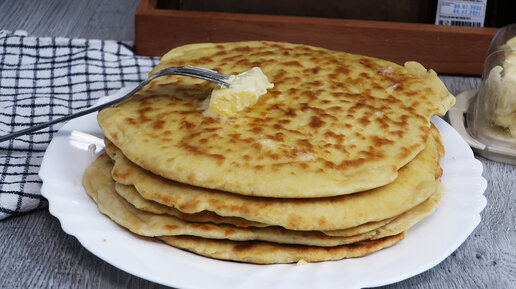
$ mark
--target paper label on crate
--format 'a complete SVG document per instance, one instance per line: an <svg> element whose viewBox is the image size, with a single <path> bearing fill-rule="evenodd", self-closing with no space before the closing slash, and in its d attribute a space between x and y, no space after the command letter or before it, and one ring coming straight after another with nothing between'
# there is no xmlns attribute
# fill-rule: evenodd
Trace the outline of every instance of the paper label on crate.
<svg viewBox="0 0 516 289"><path fill-rule="evenodd" d="M487 0L464 0L460 1L438 0L435 24L442 25L460 26L477 27L483 27L485 18Z"/></svg>

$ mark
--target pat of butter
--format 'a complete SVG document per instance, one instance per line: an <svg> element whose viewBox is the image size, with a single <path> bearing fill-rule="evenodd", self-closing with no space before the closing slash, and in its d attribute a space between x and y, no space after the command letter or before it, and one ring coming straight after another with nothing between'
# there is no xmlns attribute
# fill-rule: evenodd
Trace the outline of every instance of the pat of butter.
<svg viewBox="0 0 516 289"><path fill-rule="evenodd" d="M211 96L207 99L209 112L227 116L234 114L256 104L260 96L264 95L268 89L272 88L274 85L268 81L267 77L260 68L255 67L250 70L237 75L231 75L227 81L230 85L230 87L218 86L212 91Z"/></svg>

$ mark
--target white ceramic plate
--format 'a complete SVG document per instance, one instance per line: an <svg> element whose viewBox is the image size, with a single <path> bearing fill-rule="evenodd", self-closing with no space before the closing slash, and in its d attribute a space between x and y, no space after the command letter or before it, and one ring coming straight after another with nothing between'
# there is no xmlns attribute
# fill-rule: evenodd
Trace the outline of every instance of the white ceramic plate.
<svg viewBox="0 0 516 289"><path fill-rule="evenodd" d="M58 218L64 231L76 237L84 247L105 261L133 275L169 286L184 288L313 288L352 288L371 287L394 283L426 271L441 262L463 243L480 221L480 213L487 203L483 193L486 187L486 180L481 176L482 164L474 158L470 148L451 126L436 116L432 120L442 134L446 153L441 162L444 172L442 181L447 191L436 212L409 230L405 239L394 246L362 258L307 264L256 265L214 260L176 249L158 241L139 237L126 231L98 212L96 205L86 194L82 186L83 171L95 157L88 149L95 140L71 132L78 131L102 138L102 133L96 122L96 115L92 114L71 121L64 125L49 145L39 173L43 181L42 194L48 199L50 213ZM117 97L128 89L124 89L118 93L101 101ZM95 156L101 153L101 148L96 148Z"/></svg>

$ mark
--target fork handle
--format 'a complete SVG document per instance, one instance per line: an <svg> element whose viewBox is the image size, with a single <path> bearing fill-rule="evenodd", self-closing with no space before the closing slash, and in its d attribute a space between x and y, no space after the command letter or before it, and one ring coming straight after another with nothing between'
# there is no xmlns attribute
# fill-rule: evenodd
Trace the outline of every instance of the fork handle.
<svg viewBox="0 0 516 289"><path fill-rule="evenodd" d="M103 104L86 109L73 114L72 114L52 120L48 122L37 125L24 129L11 133L6 135L0 136L0 142L10 140L20 136L34 132L48 127L60 122L66 121L80 117L113 105L118 103L128 98L138 91L140 88L148 83L148 80L141 83L127 94L120 98L107 102Z"/></svg>
<svg viewBox="0 0 516 289"><path fill-rule="evenodd" d="M10 140L19 136L32 133L60 122L67 121L102 109L113 105L122 103L154 79L166 75L179 75L193 77L211 81L224 86L229 87L228 78L227 76L220 74L215 71L209 69L192 66L181 66L177 67L169 67L161 70L144 81L142 82L127 94L122 97L116 99L105 103L101 105L95 106L85 110L52 120L46 123L41 124L17 131L6 135L0 136L0 142Z"/></svg>

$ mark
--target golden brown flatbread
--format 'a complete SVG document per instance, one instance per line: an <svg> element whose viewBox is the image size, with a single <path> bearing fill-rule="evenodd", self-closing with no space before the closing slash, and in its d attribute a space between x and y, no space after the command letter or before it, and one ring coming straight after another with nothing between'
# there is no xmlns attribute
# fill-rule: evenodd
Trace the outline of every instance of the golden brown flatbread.
<svg viewBox="0 0 516 289"><path fill-rule="evenodd" d="M217 240L186 236L175 236L159 237L159 239L172 246L190 251L198 254L204 256L218 259L260 264L295 263L300 261L313 262L317 262L350 258L362 257L388 247L392 246L400 241L405 237L405 232L400 234L376 240L368 240L352 244L333 247L321 247L294 245L277 244L265 242L238 242L226 240Z"/></svg>
<svg viewBox="0 0 516 289"><path fill-rule="evenodd" d="M170 76L157 79L131 99L118 106L107 108L99 112L98 121L106 137L122 150L127 158L144 169L168 179L196 186L252 196L295 198L338 196L380 187L393 181L400 169L422 151L430 137L430 116L443 115L455 101L433 70L428 71L418 63L410 62L402 66L383 60L304 45L274 42L252 41L231 43L188 45L176 48L167 53L150 74L169 66L193 65L214 69L227 75L239 73L258 66L274 85L255 105L230 117L215 117L202 112L201 105L214 87L213 83L186 77Z"/></svg>
<svg viewBox="0 0 516 289"><path fill-rule="evenodd" d="M157 236L166 236L187 235L215 239L227 239L238 241L260 240L282 244L297 244L327 247L353 243L374 237L375 231L351 237L333 237L314 231L305 232L301 231L293 231L278 227L257 228L253 227L237 227L232 225L222 224L187 222L171 215L156 214L138 210L115 192L115 184L109 173L112 166L111 160L106 155L102 155L86 169L83 180L87 194L97 203L100 212L106 215L118 224L139 235L152 237Z"/></svg>
<svg viewBox="0 0 516 289"><path fill-rule="evenodd" d="M112 144L108 144L106 148L115 159L115 163L112 173L114 180L125 185L134 185L138 192L146 199L154 201L169 207L173 207L185 213L191 214L203 211L210 211L225 217L238 217L251 221L284 227L288 229L307 231L311 230L326 231L345 229L398 216L421 203L438 190L439 186L438 178L442 172L438 162L444 152L437 128L432 127L427 147L412 161L401 169L397 179L389 185L363 192L342 196L327 198L299 199L282 199L244 196L236 194L187 185L174 181L168 180L144 170L130 161L119 151Z"/></svg>
<svg viewBox="0 0 516 289"><path fill-rule="evenodd" d="M368 233L368 237L376 239L390 235L397 234L408 229L418 222L426 217L434 211L438 205L442 196L442 192L436 192L422 203L407 211L399 216L375 222L371 222L347 229L331 231L323 231L323 233L329 236L344 237L351 237ZM143 211L158 214L168 214L189 222L221 224L230 224L239 227L265 227L270 225L245 220L245 219L234 217L222 217L208 211L192 214L185 214L174 208L168 207L153 201L145 199L141 196L133 186L122 185L116 182L115 187L116 192L126 201L137 209Z"/></svg>
<svg viewBox="0 0 516 289"><path fill-rule="evenodd" d="M238 241L258 240L281 244L293 244L323 247L331 247L354 243L369 239L377 239L398 234L406 230L421 219L422 212L427 213L427 208L435 208L439 198L432 197L423 203L428 205L420 205L416 207L423 207L412 213L408 212L391 223L378 229L355 236L345 237L332 237L316 231L293 231L278 227L257 228L253 227L240 227L224 224L189 222L171 215L150 213L137 209L116 193L115 184L109 174L112 166L111 160L103 154L87 168L84 177L84 184L87 192L97 204L100 211L122 226L137 234L144 236L165 236L188 235L213 239L226 239Z"/></svg>
<svg viewBox="0 0 516 289"><path fill-rule="evenodd" d="M349 228L345 229L328 231L323 231L326 235L331 236L341 236L345 237L352 236L356 235L375 230L386 225L387 224L393 221L396 217L392 217L384 220L369 222L364 224Z"/></svg>
<svg viewBox="0 0 516 289"><path fill-rule="evenodd" d="M129 203L139 210L157 214L168 214L190 222L198 222L203 223L205 222L217 224L231 224L240 227L247 227L251 226L256 227L264 227L269 225L257 222L250 221L237 217L222 217L210 211L202 211L197 213L191 214L184 213L172 207L168 207L159 203L145 199L141 196L133 186L129 186L115 183L115 191Z"/></svg>

